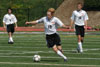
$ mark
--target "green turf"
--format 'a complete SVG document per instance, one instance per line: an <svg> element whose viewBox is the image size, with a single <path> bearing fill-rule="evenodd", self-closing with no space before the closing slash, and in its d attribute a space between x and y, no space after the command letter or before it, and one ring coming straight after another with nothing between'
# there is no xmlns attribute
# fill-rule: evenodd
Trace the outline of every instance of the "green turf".
<svg viewBox="0 0 100 67"><path fill-rule="evenodd" d="M7 34L0 34L0 67L23 67L21 66L26 67L100 67L100 35L86 35L83 47L84 47L84 53L82 54L76 53L77 41L77 39L75 35L69 35L63 34L59 35L61 36L63 51L64 49L64 54L68 57L69 61L67 63L63 61L63 59L61 58L52 51L52 49L48 49L46 45L45 39L45 35L41 34L16 34L14 35L14 39L15 43L13 45L7 44L8 40L8 38ZM34 63L32 59L34 54L38 54L42 57L41 61L36 63L35 61Z"/></svg>

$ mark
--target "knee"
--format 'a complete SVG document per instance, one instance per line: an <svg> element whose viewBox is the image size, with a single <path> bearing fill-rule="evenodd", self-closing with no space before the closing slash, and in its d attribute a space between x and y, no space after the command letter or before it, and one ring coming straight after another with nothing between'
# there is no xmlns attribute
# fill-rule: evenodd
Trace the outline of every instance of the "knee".
<svg viewBox="0 0 100 67"><path fill-rule="evenodd" d="M53 49L56 53L58 50L56 46L54 46Z"/></svg>

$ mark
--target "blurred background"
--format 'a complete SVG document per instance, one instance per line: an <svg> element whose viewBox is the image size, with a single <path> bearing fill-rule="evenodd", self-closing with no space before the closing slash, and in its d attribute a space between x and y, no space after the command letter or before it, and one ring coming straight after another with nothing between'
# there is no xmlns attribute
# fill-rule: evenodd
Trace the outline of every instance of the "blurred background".
<svg viewBox="0 0 100 67"><path fill-rule="evenodd" d="M55 16L56 16L62 20L66 25L69 25L70 23L70 18L73 10L75 10L78 2L82 2L84 3L84 7L83 9L87 11L90 19L88 23L88 26L90 26L94 28L100 28L100 21L99 23L100 11L99 13L100 9L100 0L0 0L0 25L2 28L2 21L3 17L7 12L7 8L11 7L13 10L13 12L16 16L18 20L18 26L22 27L26 27L25 22L28 21L36 20L46 15L46 12L48 8L52 7L56 9L56 11ZM38 28L38 26L40 26L39 28L43 28L43 25L42 25L38 25L34 27L33 25L34 28Z"/></svg>

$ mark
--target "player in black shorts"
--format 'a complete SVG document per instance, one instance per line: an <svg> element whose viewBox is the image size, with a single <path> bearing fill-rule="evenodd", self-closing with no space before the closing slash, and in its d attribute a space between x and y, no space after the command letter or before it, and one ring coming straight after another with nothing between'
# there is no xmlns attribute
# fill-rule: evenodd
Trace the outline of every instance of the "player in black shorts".
<svg viewBox="0 0 100 67"><path fill-rule="evenodd" d="M84 26L81 26L75 25L76 35L81 35L79 36L84 37L85 33L85 31ZM83 44L83 39L81 41Z"/></svg>
<svg viewBox="0 0 100 67"><path fill-rule="evenodd" d="M74 11L73 12L71 19L71 23L70 28L72 27L73 23L75 23L75 29L78 40L78 46L77 51L81 53L83 52L83 50L82 46L85 33L85 29L87 30L87 24L88 16L86 12L87 11L82 10L83 4L82 3L78 3L77 7L78 9ZM84 27L85 27L85 28L84 28Z"/></svg>
<svg viewBox="0 0 100 67"><path fill-rule="evenodd" d="M60 37L57 33L55 33L51 35L46 35L47 45L50 49L51 48L56 44L56 46L61 46L61 42ZM62 52L62 49L59 50Z"/></svg>
<svg viewBox="0 0 100 67"><path fill-rule="evenodd" d="M7 9L8 13L8 14L5 15L3 19L3 25L6 30L7 30L9 38L8 43L9 44L13 44L14 42L12 37L15 30L15 25L17 29L17 20L14 14L12 14L12 9L10 8Z"/></svg>
<svg viewBox="0 0 100 67"><path fill-rule="evenodd" d="M45 30L46 38L47 45L48 47L53 49L54 53L55 52L65 60L63 61L67 61L67 57L63 54L62 49L60 37L57 32L57 26L58 26L62 27L67 28L62 22L63 21L61 21L56 17L54 17L55 8L54 10L54 8L50 8L49 10L48 8L47 15L48 16L43 17L40 19L36 21L28 22L25 23L28 24L33 24L44 23Z"/></svg>

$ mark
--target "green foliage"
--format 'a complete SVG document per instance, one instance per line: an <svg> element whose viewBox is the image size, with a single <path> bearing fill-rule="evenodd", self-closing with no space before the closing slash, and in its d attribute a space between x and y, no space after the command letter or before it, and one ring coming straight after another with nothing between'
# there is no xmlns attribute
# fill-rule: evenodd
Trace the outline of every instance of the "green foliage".
<svg viewBox="0 0 100 67"><path fill-rule="evenodd" d="M10 7L13 9L13 12L16 16L18 20L18 25L21 26L25 26L25 21L35 20L40 18L41 17L46 15L46 12L48 8L52 7L56 9L63 1L64 0L0 0L0 14L1 12L0 17L0 25L2 25L2 21L3 17L7 12L7 8Z"/></svg>
<svg viewBox="0 0 100 67"><path fill-rule="evenodd" d="M93 10L91 11L96 10L100 10L100 0L84 0L85 2L85 7L83 7L87 10Z"/></svg>

